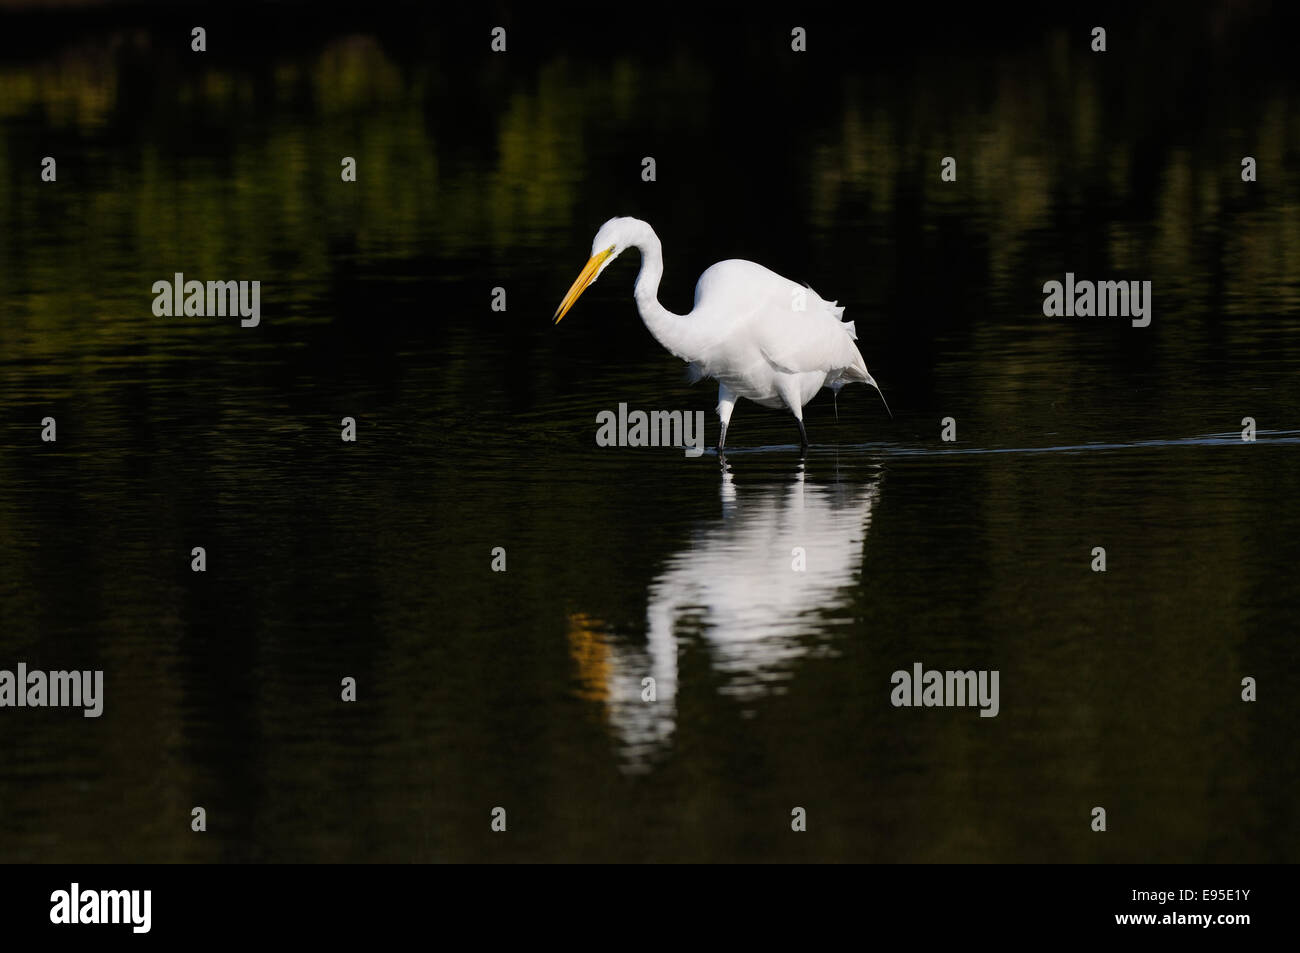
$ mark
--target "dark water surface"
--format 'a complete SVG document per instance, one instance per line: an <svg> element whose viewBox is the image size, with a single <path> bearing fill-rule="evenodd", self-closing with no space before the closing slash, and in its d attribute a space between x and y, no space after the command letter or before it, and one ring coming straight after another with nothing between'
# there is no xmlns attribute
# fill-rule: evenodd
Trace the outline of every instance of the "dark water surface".
<svg viewBox="0 0 1300 953"><path fill-rule="evenodd" d="M831 20L814 22L807 55L789 53L789 24L682 33L566 32L511 18L510 53L489 55L487 27L387 20L241 32L215 16L208 55L190 54L187 22L146 14L9 15L0 50L0 668L104 669L105 712L0 708L0 859L8 861L493 860L1276 861L1297 859L1296 567L1299 563L1300 118L1285 32L1248 4L1205 14L1114 24L1111 53L1090 53L1086 28L1068 22L879 42L861 56ZM687 312L696 276L715 259L749 257L840 300L896 416L864 387L818 397L805 411L813 449L801 462L789 416L741 402L726 457L595 446L596 414L611 408L704 410L715 442L714 387L692 385L636 318L633 253L617 261L557 328L548 321L604 220L619 213L647 218L665 243L664 305ZM1042 317L1042 287L1067 273L1153 282L1154 320ZM913 666L1000 671L1000 710L892 707L890 676ZM177 272L202 280L261 280L262 320L153 316L151 285ZM39 181L42 156L57 156L58 182ZM939 181L942 156L957 157L958 182ZM1240 181L1241 156L1258 159L1259 181ZM508 834L489 831L494 806L508 809ZM339 181L343 155L357 158L358 182ZM191 547L207 548L207 573L190 572ZM792 807L807 808L808 832L790 833ZM207 809L208 832L190 833L193 806ZM339 440L344 415L358 420L356 444ZM656 157L658 181L641 182L641 157ZM1106 807L1107 833L1089 830L1093 806ZM39 439L44 416L57 418L57 444ZM358 702L339 700L344 676L358 680ZM1245 676L1259 680L1259 702L1240 700ZM957 442L940 441L942 418L956 418ZM507 572L491 572L493 547L505 547Z"/></svg>

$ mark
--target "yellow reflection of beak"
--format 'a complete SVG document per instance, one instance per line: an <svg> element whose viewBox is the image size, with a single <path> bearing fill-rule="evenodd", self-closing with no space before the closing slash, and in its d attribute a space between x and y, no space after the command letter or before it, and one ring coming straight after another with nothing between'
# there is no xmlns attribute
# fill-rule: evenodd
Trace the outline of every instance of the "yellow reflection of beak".
<svg viewBox="0 0 1300 953"><path fill-rule="evenodd" d="M611 660L605 623L581 613L570 613L568 619L568 637L571 654L577 663L579 680L581 685L578 696L589 701L608 702L611 667Z"/></svg>
<svg viewBox="0 0 1300 953"><path fill-rule="evenodd" d="M557 325L583 292L594 280L602 264L613 254L614 246L591 257L571 287L558 308L552 322Z"/></svg>

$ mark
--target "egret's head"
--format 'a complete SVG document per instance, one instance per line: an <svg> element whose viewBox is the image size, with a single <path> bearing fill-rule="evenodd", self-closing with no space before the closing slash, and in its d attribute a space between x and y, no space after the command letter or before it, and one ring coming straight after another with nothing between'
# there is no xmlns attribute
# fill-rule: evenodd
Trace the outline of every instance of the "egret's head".
<svg viewBox="0 0 1300 953"><path fill-rule="evenodd" d="M555 312L554 323L558 323L581 295L610 263L629 246L641 239L645 223L631 217L614 217L602 225L592 243L591 257Z"/></svg>

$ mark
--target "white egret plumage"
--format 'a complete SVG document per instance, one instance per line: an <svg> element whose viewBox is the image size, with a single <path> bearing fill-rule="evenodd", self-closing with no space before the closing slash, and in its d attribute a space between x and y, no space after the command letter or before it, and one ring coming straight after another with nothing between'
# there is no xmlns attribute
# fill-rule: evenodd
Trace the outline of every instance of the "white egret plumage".
<svg viewBox="0 0 1300 953"><path fill-rule="evenodd" d="M718 414L721 424L718 449L723 452L729 423L737 399L746 398L768 408L787 407L796 419L803 449L808 443L801 410L823 386L837 393L846 383L868 383L883 395L858 350L853 322L842 322L843 308L807 288L753 262L733 258L713 265L698 278L692 312L677 316L662 306L656 297L663 272L662 245L649 223L631 217L614 217L601 226L593 242L591 257L557 309L553 320L557 325L585 289L627 248L638 248L643 259L633 293L643 323L664 348L691 365L692 380L712 378L719 382Z"/></svg>

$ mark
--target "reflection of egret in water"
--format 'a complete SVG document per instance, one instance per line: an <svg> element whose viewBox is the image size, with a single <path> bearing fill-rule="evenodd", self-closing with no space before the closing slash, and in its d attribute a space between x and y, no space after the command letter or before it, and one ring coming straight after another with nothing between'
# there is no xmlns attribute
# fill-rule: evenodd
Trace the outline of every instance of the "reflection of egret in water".
<svg viewBox="0 0 1300 953"><path fill-rule="evenodd" d="M600 621L581 614L570 615L569 644L578 665L582 697L601 702L632 769L645 768L676 730L679 640L699 637L723 683L722 691L745 702L779 689L799 659L827 646L828 612L842 605L861 573L864 542L880 489L877 477L864 484L807 485L801 463L793 481L786 487L737 490L728 469L722 472L722 516L696 526L689 543L671 556L648 590L645 642L610 633ZM655 702L644 701L646 677L654 679ZM794 570L801 551L806 570Z"/></svg>

